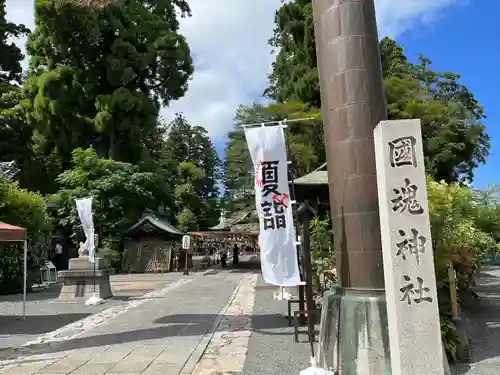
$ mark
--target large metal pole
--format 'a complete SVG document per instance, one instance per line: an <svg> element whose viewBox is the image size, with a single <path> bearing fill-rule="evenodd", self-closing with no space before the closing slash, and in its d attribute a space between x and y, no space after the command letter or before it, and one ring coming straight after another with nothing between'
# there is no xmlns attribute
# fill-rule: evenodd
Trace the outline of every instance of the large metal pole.
<svg viewBox="0 0 500 375"><path fill-rule="evenodd" d="M320 347L335 348L335 354L327 353L326 357L333 358L333 363L320 363L324 366L331 367L339 374L375 375L391 373L385 294L373 132L379 121L387 119L386 104L383 89L374 0L312 0L314 15L317 57L320 80L326 156L328 165L329 190L338 274L341 287L333 297L336 302L323 307L322 326L324 321L331 327L339 327L335 331L321 336Z"/></svg>
<svg viewBox="0 0 500 375"><path fill-rule="evenodd" d="M384 288L383 269L377 191L373 130L380 121L388 118L383 90L380 55L374 4L374 0L313 0L316 44L321 91L325 144L327 159L331 212L336 238L336 251L342 286L358 288Z"/></svg>

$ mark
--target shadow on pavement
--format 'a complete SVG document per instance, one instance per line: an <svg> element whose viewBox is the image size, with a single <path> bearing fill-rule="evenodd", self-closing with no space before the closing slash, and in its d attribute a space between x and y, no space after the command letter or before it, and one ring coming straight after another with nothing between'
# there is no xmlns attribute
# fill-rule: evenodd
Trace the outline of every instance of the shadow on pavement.
<svg viewBox="0 0 500 375"><path fill-rule="evenodd" d="M83 337L77 337L59 342L43 343L29 346L15 352L0 351L0 357L12 357L16 358L22 355L29 355L43 353L53 353L70 350L149 340L160 339L168 337L178 337L202 335L211 330L217 315L211 314L177 314L162 317L150 323L150 327L137 330ZM274 335L277 333L268 331L288 329L287 320L280 314L273 313L259 315L250 317L252 321L253 331L258 331L264 334ZM221 272L251 272L260 273L260 257L252 255L244 257L240 263L236 265L229 264L229 270L213 269L204 274L215 275ZM228 328L235 330L243 329L241 322L250 318L244 315L240 316L224 316L225 322L232 326L231 320L234 320L234 328ZM38 323L43 326L40 333L54 330L71 322L61 323L61 314L53 317L59 324L55 327L49 327L42 322ZM120 300L140 299L141 296L122 295L112 298ZM72 321L83 318L75 316ZM293 339L290 327L288 334ZM152 323L159 326L151 326Z"/></svg>
<svg viewBox="0 0 500 375"><path fill-rule="evenodd" d="M168 337L179 336L177 337L200 335L207 333L212 327L217 315L211 314L180 314L163 317L158 319L152 323L158 324L158 327L149 328L110 334L105 334L87 337L78 337L60 342L45 343L33 345L24 348L13 353L0 352L0 357L6 358L10 355L16 357L23 355L28 355L46 353L53 353L70 350L110 345L148 340L160 339ZM288 321L278 314L271 314L252 317L255 327L253 331L258 330L285 328ZM242 319L247 316L225 316L226 322L231 325L231 320L234 320L235 330L240 330ZM293 340L291 332L289 332L290 339Z"/></svg>
<svg viewBox="0 0 500 375"><path fill-rule="evenodd" d="M28 315L24 321L21 316L4 315L0 315L0 332L2 335L37 334L41 335L56 330L61 327L79 320L91 315L91 313L77 313L73 314L41 315Z"/></svg>
<svg viewBox="0 0 500 375"><path fill-rule="evenodd" d="M27 301L40 301L45 300L56 299L58 296L62 286L61 284L57 283L58 284L53 284L39 290L27 293ZM0 303L5 302L17 302L21 303L23 299L23 294L14 294L10 295L0 295Z"/></svg>
<svg viewBox="0 0 500 375"><path fill-rule="evenodd" d="M478 285L472 290L479 295L479 300L472 303L468 303L464 310L463 314L466 322L468 334L470 338L470 343L472 359L471 363L460 363L454 364L452 370L454 375L462 375L467 374L475 364L484 360L498 358L496 364L491 364L492 369L500 364L500 278L486 273L491 267L486 267L482 271L478 280ZM500 266L492 269L500 270Z"/></svg>
<svg viewBox="0 0 500 375"><path fill-rule="evenodd" d="M231 273L261 273L260 257L257 255L253 255L246 254L242 258L237 264L232 264L231 260L228 263L228 267L225 269L223 269L219 266L204 273L204 276L216 275L221 272L225 272L229 271Z"/></svg>
<svg viewBox="0 0 500 375"><path fill-rule="evenodd" d="M173 315L165 316L154 321L157 324L172 324L176 325L191 324L203 324L207 322L213 323L217 315L201 314L179 314ZM260 315L250 316L252 323L252 330L254 331L264 329L272 329L283 328L287 326L287 320L280 314L269 314L265 315ZM239 323L243 319L248 318L243 315L241 316L225 316L224 319L230 325ZM198 332L199 335L201 332Z"/></svg>

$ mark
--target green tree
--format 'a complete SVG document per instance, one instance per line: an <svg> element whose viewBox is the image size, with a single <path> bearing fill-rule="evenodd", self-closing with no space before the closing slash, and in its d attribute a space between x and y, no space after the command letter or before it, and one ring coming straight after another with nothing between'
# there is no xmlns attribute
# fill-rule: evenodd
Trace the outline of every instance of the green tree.
<svg viewBox="0 0 500 375"><path fill-rule="evenodd" d="M300 176L309 172L316 168L325 161L322 127L319 110L299 102L292 101L282 104L275 104L267 105L255 104L251 107L242 105L237 108L235 119L235 127L228 135L229 140L225 148L224 179L227 207L231 211L247 208L254 205L254 170L252 161L249 154L243 130L241 124L257 123L271 121L282 121L288 119L312 118L312 120L289 122L287 130L287 135L290 146L290 158L293 162L293 172L295 176Z"/></svg>
<svg viewBox="0 0 500 375"><path fill-rule="evenodd" d="M458 183L437 182L429 178L427 182L427 186L429 209L438 293L442 323L441 329L445 348L450 358L456 360L456 351L457 339L455 335L454 324L451 320L451 315L449 299L448 266L452 263L457 275L457 288L462 298L473 282L477 270L482 262L492 256L498 256L500 249L497 237L500 225L499 204L489 199L480 199L491 196L489 192L475 191Z"/></svg>
<svg viewBox="0 0 500 375"><path fill-rule="evenodd" d="M21 63L24 57L20 49L12 40L28 34L29 30L23 25L18 25L7 21L6 16L6 4L5 0L0 0L0 152L2 161L15 161L20 171L20 182L23 187L27 186L26 181L29 168L29 165L33 164L33 155L30 148L32 132L18 111L11 110L20 102L22 92L19 85L22 80L22 67ZM32 171L40 170L38 168L33 168Z"/></svg>
<svg viewBox="0 0 500 375"><path fill-rule="evenodd" d="M9 90L12 84L21 83L22 68L21 63L24 57L20 49L12 40L14 38L18 38L28 34L29 30L24 25L20 25L7 21L6 16L6 0L0 0L0 95Z"/></svg>
<svg viewBox="0 0 500 375"><path fill-rule="evenodd" d="M392 39L386 37L381 40L379 44L382 64L382 69L383 77L399 76L407 73L410 65L406 57L403 52L403 48Z"/></svg>
<svg viewBox="0 0 500 375"><path fill-rule="evenodd" d="M482 123L485 117L483 109L469 90L459 82L460 75L447 72L437 72L432 69L431 61L420 55L416 63L409 62L400 45L388 38L383 38L380 42L380 48L389 119L421 118L422 122L427 171L438 180L455 181L459 180L472 181L474 168L485 161L490 145L489 138ZM318 79L311 0L294 0L289 2L284 2L276 12L274 32L269 44L278 51L269 80L269 86L265 92L267 96L279 102L284 102L297 100L320 108L320 93Z"/></svg>
<svg viewBox="0 0 500 375"><path fill-rule="evenodd" d="M203 170L191 162L185 161L180 163L177 169L178 178L174 193L178 208L177 221L181 230L186 231L191 231L200 229L200 222L202 222L202 216L207 210L207 202L200 196L199 192L202 188L205 177Z"/></svg>
<svg viewBox="0 0 500 375"><path fill-rule="evenodd" d="M76 210L75 199L91 195L94 199L94 222L101 239L115 240L120 239L123 232L133 225L144 212L149 210L156 211L168 198L170 191L162 176L151 172L141 172L137 166L107 158L99 158L94 150L90 148L85 150L77 148L73 153L72 168L60 174L57 181L61 186L60 190L50 197L50 212L55 224L66 233L81 233L80 221Z"/></svg>
<svg viewBox="0 0 500 375"><path fill-rule="evenodd" d="M158 112L161 105L168 105L171 101L182 97L187 89L187 83L193 71L192 60L187 42L179 32L178 15L189 16L189 6L182 0L143 1L139 0L111 1L99 6L80 6L76 2L57 0L37 0L35 6L35 29L29 39L27 48L31 57L29 74L24 84L22 106L28 123L33 129L34 151L44 157L52 156L57 159L58 173L71 167L71 156L74 149L91 145L100 156L133 163L151 161L150 145L158 140Z"/></svg>
<svg viewBox="0 0 500 375"><path fill-rule="evenodd" d="M28 191L19 187L18 183L9 180L2 176L0 178L0 221L6 222L12 225L20 226L26 229L30 239L34 241L47 229L49 224L46 219L44 203L41 194Z"/></svg>
<svg viewBox="0 0 500 375"><path fill-rule="evenodd" d="M38 191L42 193L54 191L57 187L55 180L61 167L59 158L57 154L54 150L45 155L38 152L39 143L35 142L39 137L27 123L25 114L21 106L18 105L22 98L22 89L13 85L9 91L0 96L0 117L0 150L3 161L14 161L20 171L17 177L21 187L34 191Z"/></svg>
<svg viewBox="0 0 500 375"><path fill-rule="evenodd" d="M402 49L395 47L398 53L393 61L387 61L387 65L396 74L385 78L385 91L388 104L388 115L390 119L400 119L419 118L422 123L422 129L424 141L424 153L427 172L436 179L450 182L457 181L473 181L473 171L480 163L485 163L490 147L490 141L482 121L485 117L483 109L466 87L458 82L459 75L450 73L441 73L431 70L431 61L419 55L419 64L408 64L406 69L400 64L401 58L399 53Z"/></svg>
<svg viewBox="0 0 500 375"><path fill-rule="evenodd" d="M321 103L315 46L312 0L295 0L288 2L284 2L276 12L275 17L275 28L269 43L273 49L273 52L278 51L269 76L270 84L264 94L279 102L284 102L290 100L296 100L319 107Z"/></svg>
<svg viewBox="0 0 500 375"><path fill-rule="evenodd" d="M182 114L177 114L173 121L168 125L167 138L163 144L163 151L159 159L167 179L172 186L185 184L186 168L177 168L186 162L200 170L189 175L192 177L196 176L196 194L205 202L204 211L195 210L199 228L205 228L216 225L219 217L218 198L219 190L218 186L222 177L222 167L220 159L205 128L189 124ZM178 208L182 211L182 207Z"/></svg>
<svg viewBox="0 0 500 375"><path fill-rule="evenodd" d="M47 219L45 212L44 202L41 195L21 189L17 183L0 176L0 220L9 224L23 227L27 230L30 259L35 259L41 255L41 248L43 236L50 228L50 224ZM24 252L22 244L14 244L0 243L0 294L14 293L21 292L23 285L23 264ZM30 261L27 267L32 268L33 264ZM36 275L39 276L39 269L36 269ZM28 284L28 288L30 285L31 277L29 277Z"/></svg>

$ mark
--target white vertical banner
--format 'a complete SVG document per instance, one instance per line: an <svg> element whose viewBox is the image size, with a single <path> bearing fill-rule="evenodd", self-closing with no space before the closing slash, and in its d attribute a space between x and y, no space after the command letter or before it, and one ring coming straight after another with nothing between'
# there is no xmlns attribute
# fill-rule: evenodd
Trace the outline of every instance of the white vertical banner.
<svg viewBox="0 0 500 375"><path fill-rule="evenodd" d="M93 263L95 262L95 246L94 227L92 209L92 197L88 197L84 198L76 199L76 204L78 215L82 224L83 229L86 237L86 243L89 253L89 261Z"/></svg>
<svg viewBox="0 0 500 375"><path fill-rule="evenodd" d="M256 207L260 223L260 232L259 241L261 257L261 265L263 278L268 283L283 286L295 286L301 283L297 254L297 242L290 197L288 175L288 167L285 138L283 127L279 126L262 127L245 128L246 139L255 170L255 187Z"/></svg>

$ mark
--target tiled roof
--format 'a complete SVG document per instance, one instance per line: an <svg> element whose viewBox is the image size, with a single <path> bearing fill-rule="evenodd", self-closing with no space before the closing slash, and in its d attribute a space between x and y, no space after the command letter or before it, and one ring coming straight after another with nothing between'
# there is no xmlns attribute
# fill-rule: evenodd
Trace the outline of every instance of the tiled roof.
<svg viewBox="0 0 500 375"><path fill-rule="evenodd" d="M130 233L140 229L143 225L148 224L161 231L176 235L180 235L181 236L185 234L173 226L165 220L161 218L157 217L153 215L146 215L129 229L126 233Z"/></svg>
<svg viewBox="0 0 500 375"><path fill-rule="evenodd" d="M295 179L294 182L297 185L321 185L328 184L327 163L323 163L320 167L308 174L301 177Z"/></svg>

